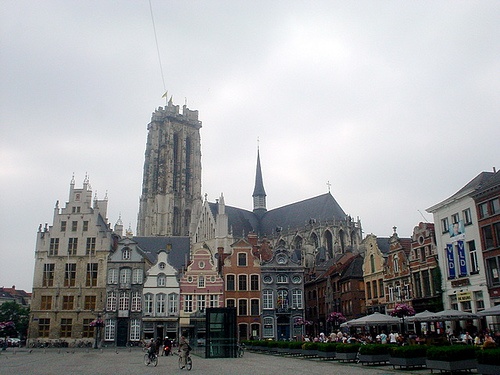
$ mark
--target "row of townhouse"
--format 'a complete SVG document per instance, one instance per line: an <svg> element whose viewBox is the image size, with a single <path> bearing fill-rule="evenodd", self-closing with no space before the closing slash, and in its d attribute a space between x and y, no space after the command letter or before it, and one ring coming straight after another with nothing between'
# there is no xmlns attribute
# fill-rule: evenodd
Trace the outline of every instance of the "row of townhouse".
<svg viewBox="0 0 500 375"><path fill-rule="evenodd" d="M262 337L290 337L302 333L302 327L294 323L303 317L303 268L300 261L292 256L284 247L271 250L266 241L258 242L257 235L251 234L231 245L229 253L220 247L215 255L204 243L190 244L190 238L180 236L134 237L129 230L123 237L123 225L120 219L112 230L106 219L107 200L93 199L90 184L86 177L82 188L75 188L74 178L70 184L69 200L62 209L56 202L53 225L39 228L37 236L32 304L28 337L30 341L40 340L95 341L121 346L147 338L168 337L175 339L182 332L188 332L191 337L203 337L205 333L205 311L207 307L232 307L236 309L239 338ZM103 329L95 329L96 322L102 322Z"/></svg>
<svg viewBox="0 0 500 375"><path fill-rule="evenodd" d="M367 235L360 245L359 254L341 254L310 269L306 276L305 292L306 298L306 318L311 324L309 332L315 335L324 330L330 330L338 325L328 321L328 315L332 312L341 312L348 320L375 312L390 313L398 303L411 304L417 312L427 310L436 312L448 308L475 313L500 303L500 172L481 172L456 193L442 202L431 207L427 211L433 214L435 223L421 222L414 229L410 238L399 238L394 226L392 237L378 237L372 234ZM477 322L479 327L497 330L500 325L497 317L487 317ZM358 268L352 266L358 257L362 267ZM321 257L320 250L317 257Z"/></svg>

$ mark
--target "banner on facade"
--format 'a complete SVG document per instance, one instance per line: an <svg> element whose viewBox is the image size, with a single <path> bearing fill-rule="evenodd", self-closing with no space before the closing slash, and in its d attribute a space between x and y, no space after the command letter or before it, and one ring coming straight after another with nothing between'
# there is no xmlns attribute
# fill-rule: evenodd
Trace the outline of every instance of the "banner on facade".
<svg viewBox="0 0 500 375"><path fill-rule="evenodd" d="M466 276L467 274L467 266L465 250L464 245L464 241L461 240L457 241L457 242L459 269L459 275L462 276Z"/></svg>
<svg viewBox="0 0 500 375"><path fill-rule="evenodd" d="M446 251L447 260L448 266L448 276L451 280L452 279L456 277L455 266L453 244L447 244Z"/></svg>

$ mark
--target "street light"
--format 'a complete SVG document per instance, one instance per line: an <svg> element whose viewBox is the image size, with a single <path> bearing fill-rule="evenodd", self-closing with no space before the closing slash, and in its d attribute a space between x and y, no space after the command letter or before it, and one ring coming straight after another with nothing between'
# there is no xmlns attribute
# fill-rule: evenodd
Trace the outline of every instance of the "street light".
<svg viewBox="0 0 500 375"><path fill-rule="evenodd" d="M98 314L96 319L89 323L90 327L95 327L94 344L93 348L97 349L99 348L99 344L101 340L101 328L104 327L104 322L101 318L101 314Z"/></svg>

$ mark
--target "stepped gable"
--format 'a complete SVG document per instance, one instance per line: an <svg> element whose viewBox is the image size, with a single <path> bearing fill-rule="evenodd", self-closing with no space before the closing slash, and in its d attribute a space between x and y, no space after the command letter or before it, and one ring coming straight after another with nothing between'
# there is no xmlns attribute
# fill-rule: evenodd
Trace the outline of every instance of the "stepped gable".
<svg viewBox="0 0 500 375"><path fill-rule="evenodd" d="M152 263L156 263L158 252L162 250L167 251L167 245L171 245L171 250L168 254L168 261L170 265L179 270L187 266L186 259L189 263L190 255L190 238L186 236L187 237L173 236L171 237L155 236L149 237L133 237L133 239L144 252Z"/></svg>
<svg viewBox="0 0 500 375"><path fill-rule="evenodd" d="M260 234L265 235L272 235L278 226L284 230L298 228L303 228L312 218L318 223L334 220L345 220L347 216L335 199L329 192L321 195L268 211L263 216L261 223Z"/></svg>

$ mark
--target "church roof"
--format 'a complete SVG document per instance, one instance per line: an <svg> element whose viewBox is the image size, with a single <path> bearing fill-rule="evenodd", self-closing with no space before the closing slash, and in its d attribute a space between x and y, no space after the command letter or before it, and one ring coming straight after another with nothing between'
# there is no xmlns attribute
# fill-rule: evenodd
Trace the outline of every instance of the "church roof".
<svg viewBox="0 0 500 375"><path fill-rule="evenodd" d="M233 235L238 236L242 236L251 232L255 232L264 235L270 236L279 228L286 230L296 228L302 228L309 223L312 218L316 223L334 220L344 220L347 216L331 194L326 193L321 195L274 209L265 212L262 218L250 211L230 206L225 206L229 226L232 230ZM214 216L218 213L218 207L217 203L209 203L209 206Z"/></svg>
<svg viewBox="0 0 500 375"><path fill-rule="evenodd" d="M270 235L275 231L278 226L286 230L296 228L303 228L312 219L319 223L334 220L344 220L347 216L331 194L329 192L324 194L268 211L263 216L261 222L260 234Z"/></svg>

